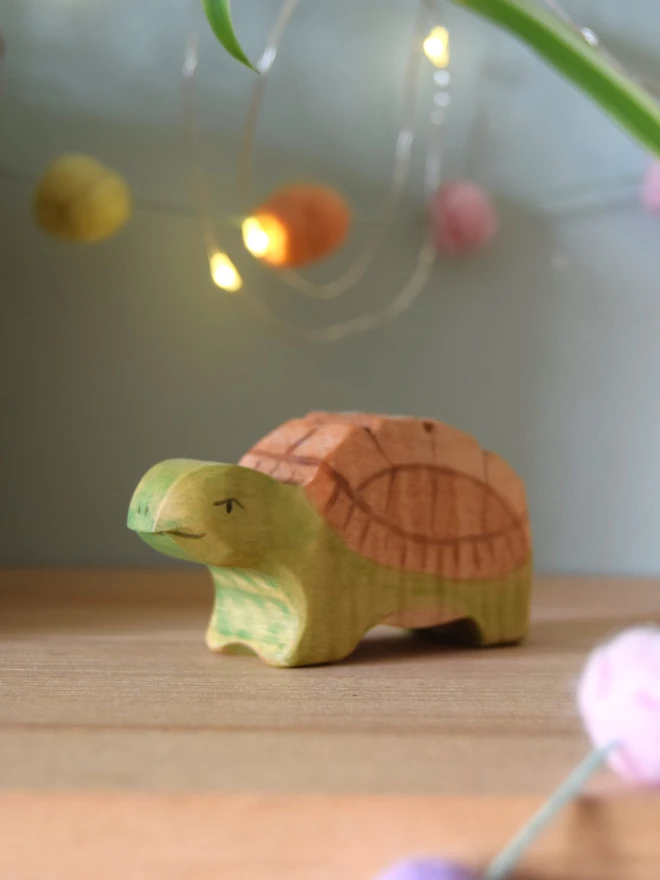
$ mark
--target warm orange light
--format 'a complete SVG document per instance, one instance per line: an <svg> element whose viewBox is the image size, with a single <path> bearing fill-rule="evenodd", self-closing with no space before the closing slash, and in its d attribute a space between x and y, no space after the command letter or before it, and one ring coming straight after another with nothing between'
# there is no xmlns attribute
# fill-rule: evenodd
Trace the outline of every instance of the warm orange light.
<svg viewBox="0 0 660 880"><path fill-rule="evenodd" d="M285 187L277 191L242 223L244 245L256 257L276 267L302 266L323 258L338 248L344 241L350 228L351 214L349 206L340 194L330 188L307 184L299 184Z"/></svg>
<svg viewBox="0 0 660 880"><path fill-rule="evenodd" d="M255 256L275 266L282 266L287 264L288 258L288 231L277 218L267 213L259 213L246 219L242 225L243 240L247 250Z"/></svg>
<svg viewBox="0 0 660 880"><path fill-rule="evenodd" d="M242 231L244 243L249 252L258 257L262 257L267 253L270 242L270 238L258 217L249 217L242 223Z"/></svg>
<svg viewBox="0 0 660 880"><path fill-rule="evenodd" d="M212 278L215 284L219 287L229 292L237 292L241 288L243 283L240 275L230 259L225 253L218 251L210 257L209 266Z"/></svg>

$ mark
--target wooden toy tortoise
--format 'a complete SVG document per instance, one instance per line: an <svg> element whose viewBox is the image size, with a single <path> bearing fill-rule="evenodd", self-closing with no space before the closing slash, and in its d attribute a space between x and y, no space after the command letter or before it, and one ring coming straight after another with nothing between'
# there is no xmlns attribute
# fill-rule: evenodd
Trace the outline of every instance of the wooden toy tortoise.
<svg viewBox="0 0 660 880"><path fill-rule="evenodd" d="M237 465L185 460L166 460L149 470L138 485L130 505L127 525L159 552L208 565L215 585L215 605L206 636L210 650L231 652L248 648L272 666L299 666L336 661L350 654L367 630L380 623L414 629L428 629L461 619L471 619L482 645L518 642L526 634L532 574L530 530L523 483L502 459L484 450L469 436L437 421L363 414L311 413L304 418L288 421L252 448Z"/></svg>

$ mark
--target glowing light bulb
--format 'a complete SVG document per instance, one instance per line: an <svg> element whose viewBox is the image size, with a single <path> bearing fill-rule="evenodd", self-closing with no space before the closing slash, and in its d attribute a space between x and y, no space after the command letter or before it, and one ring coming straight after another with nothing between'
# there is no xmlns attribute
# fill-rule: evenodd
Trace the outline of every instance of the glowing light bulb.
<svg viewBox="0 0 660 880"><path fill-rule="evenodd" d="M449 64L450 57L449 52L449 34L446 28L442 27L434 27L423 42L423 49L426 56L437 68L446 68Z"/></svg>
<svg viewBox="0 0 660 880"><path fill-rule="evenodd" d="M246 247L255 257L263 257L268 251L270 240L270 236L258 218L254 217L248 217L244 222L242 226L243 239Z"/></svg>
<svg viewBox="0 0 660 880"><path fill-rule="evenodd" d="M284 266L287 262L289 233L283 224L274 216L268 213L264 213L256 216L247 217L242 224L242 233L245 246L252 255L265 261L275 266Z"/></svg>
<svg viewBox="0 0 660 880"><path fill-rule="evenodd" d="M214 282L218 287L229 292L236 292L241 289L243 283L240 275L227 254L218 251L212 255L209 261L211 275Z"/></svg>

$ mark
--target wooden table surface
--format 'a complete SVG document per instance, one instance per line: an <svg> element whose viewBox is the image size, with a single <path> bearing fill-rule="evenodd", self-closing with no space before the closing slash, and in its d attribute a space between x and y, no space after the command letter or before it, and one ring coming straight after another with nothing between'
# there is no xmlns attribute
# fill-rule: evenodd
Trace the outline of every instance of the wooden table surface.
<svg viewBox="0 0 660 880"><path fill-rule="evenodd" d="M364 871L434 836L428 845L463 852L473 861L483 861L585 753L587 744L574 710L574 685L587 653L596 642L628 625L660 618L660 583L642 580L548 578L537 581L530 640L522 647L477 651L443 649L392 630L375 630L349 662L329 667L287 670L268 668L255 658L212 655L202 639L211 603L211 589L205 573L7 571L0 573L0 865L2 877L35 877L41 855L17 829L43 813L70 817L49 833L67 880L89 869L93 852L119 852L131 835L114 836L112 815L140 815L147 854L129 877L205 878L241 863L235 877L365 878ZM598 798L570 810L526 864L536 877L567 878L567 863L583 851L575 829L588 826L589 856L571 869L570 880L648 880L660 878L660 803L655 796L623 796L620 784L605 772L589 788ZM162 829L179 820L191 833L181 865L171 852L167 871L150 846L173 847ZM238 819L248 808L268 831L271 850L267 873L257 824L243 853L237 839ZM314 818L318 842L296 862L295 826L303 802L306 828ZM83 828L94 845L72 857L71 828ZM601 818L609 849L595 843L594 809ZM213 845L219 823L231 844L223 856ZM112 857L105 855L106 876L112 878Z"/></svg>

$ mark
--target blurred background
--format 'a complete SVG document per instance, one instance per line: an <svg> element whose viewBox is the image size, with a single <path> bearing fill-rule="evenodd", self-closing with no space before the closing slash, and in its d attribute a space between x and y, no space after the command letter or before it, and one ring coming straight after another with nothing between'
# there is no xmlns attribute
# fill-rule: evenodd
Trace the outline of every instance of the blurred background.
<svg viewBox="0 0 660 880"><path fill-rule="evenodd" d="M153 553L123 526L131 492L145 469L167 456L232 461L279 422L312 409L365 410L435 417L465 430L509 460L527 482L539 570L548 572L660 574L660 275L660 221L642 209L636 192L649 158L601 112L513 39L451 4L438 4L437 22L451 33L452 102L445 132L445 177L468 177L490 190L501 212L501 233L487 250L471 257L441 260L416 308L389 326L326 346L290 341L255 320L240 300L212 284L192 200L181 104L181 65L191 6L181 0L2 0L0 20L8 51L0 97L0 258L2 391L0 559L4 565L157 566L177 564ZM336 186L350 201L357 219L351 244L312 275L334 277L376 222L391 177L407 54L415 34L417 3L407 0L304 0L284 38L259 122L255 167L258 199L279 183L302 177ZM315 327L366 311L394 296L413 267L423 230L423 136L414 150L412 183L381 257L360 286L339 303L312 303L293 297L276 276L243 252L235 217L248 210L235 184L240 135L254 76L227 57L201 21L199 105L203 147L219 234L249 288L286 319ZM50 160L70 151L89 153L127 177L137 203L131 222L113 239L94 246L64 245L37 230L31 216L32 186ZM566 8L633 68L660 80L660 62L655 62L660 6L653 0L566 0ZM251 58L257 58L280 7L279 0L234 1L234 23ZM422 63L417 107L423 128L432 92L432 68Z"/></svg>

